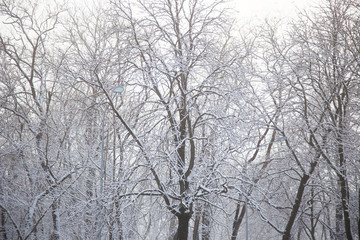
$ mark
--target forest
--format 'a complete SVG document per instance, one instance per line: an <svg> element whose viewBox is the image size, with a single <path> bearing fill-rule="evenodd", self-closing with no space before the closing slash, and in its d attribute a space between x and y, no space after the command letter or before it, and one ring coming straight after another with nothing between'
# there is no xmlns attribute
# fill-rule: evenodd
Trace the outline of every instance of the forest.
<svg viewBox="0 0 360 240"><path fill-rule="evenodd" d="M234 240L239 239L266 240L270 239L297 240L309 239L354 240L360 238L360 0L322 0L306 9L299 9L293 19L270 18L249 25L241 21L227 0L112 0L80 5L69 1L23 0L0 0L0 240L68 239L149 240Z"/></svg>

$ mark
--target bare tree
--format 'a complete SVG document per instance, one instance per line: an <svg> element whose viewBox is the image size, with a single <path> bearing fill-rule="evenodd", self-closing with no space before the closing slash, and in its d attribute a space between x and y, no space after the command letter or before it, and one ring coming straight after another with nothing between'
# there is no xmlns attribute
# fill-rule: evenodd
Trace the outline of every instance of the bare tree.
<svg viewBox="0 0 360 240"><path fill-rule="evenodd" d="M131 5L126 2L113 2L117 15L128 27L127 34L134 58L130 60L134 71L128 82L133 88L134 94L141 94L145 104L139 116L141 120L135 130L110 102L111 97L107 92L100 77L98 82L109 100L113 110L131 135L145 157L142 163L151 172L153 183L149 182L152 194L161 196L164 206L179 220L175 239L187 239L190 220L194 210L194 204L198 201L206 201L208 195L227 193L225 181L219 174L222 158L226 158L229 147L219 142L227 143L226 135L220 133L231 117L227 116L226 92L230 90L227 84L229 80L228 68L240 57L229 51L230 44L229 31L231 25L225 20L223 11L219 8L221 1L207 4L197 1L164 1L158 2L138 1ZM200 146L205 142L206 146L202 151ZM209 152L208 158L204 156L204 152ZM222 78L222 82L216 80Z"/></svg>
<svg viewBox="0 0 360 240"><path fill-rule="evenodd" d="M291 94L282 112L286 113L281 121L275 125L277 130L286 138L286 145L289 151L289 156L296 164L285 170L298 185L297 191L284 191L291 204L291 210L284 230L278 228L279 232L283 234L283 239L289 239L293 236L292 229L300 218L298 237L302 237L301 228L312 239L318 238L320 233L316 230L319 220L333 236L335 231L337 238L342 238L345 234L347 239L353 239L353 232L354 225L351 221L350 201L351 191L349 187L351 176L348 172L349 166L356 164L350 160L356 151L356 145L350 144L349 139L356 140L358 135L351 127L352 102L357 101L356 91L351 90L356 88L357 82L352 70L357 65L350 53L353 46L350 42L349 31L356 22L353 17L356 11L348 1L327 1L311 14L306 13L293 25L294 29L289 37L281 37L273 31L269 31L266 38L272 52L266 59L274 59L266 63L269 71L277 69L281 71L288 90ZM317 170L319 165L332 170L338 179L329 192L322 187L331 183L327 181L328 173L321 168ZM337 196L338 205L331 205L329 196ZM316 199L321 194L324 198L321 208ZM320 221L320 215L327 216L333 220ZM337 222L336 232L331 225L331 221ZM335 221L331 215L336 213ZM285 123L291 119L292 123ZM315 209L319 209L315 215ZM289 174L294 171L295 175ZM342 221L343 227L339 226Z"/></svg>
<svg viewBox="0 0 360 240"><path fill-rule="evenodd" d="M2 63L2 71L10 70L9 74L4 75L1 83L7 91L2 97L1 110L7 117L2 119L2 124L15 127L13 134L6 131L2 132L1 138L4 142L1 158L5 159L4 174L14 181L8 182L3 186L6 190L19 188L19 190L4 195L1 202L2 216L9 220L7 225L11 224L17 234L16 238L23 239L28 239L33 233L35 236L41 221L51 212L52 226L51 235L53 239L60 239L60 200L62 193L61 186L73 173L73 168L61 168L66 164L61 151L65 144L66 131L56 125L54 121L55 114L52 113L55 95L56 83L57 71L53 70L49 62L52 53L48 46L49 40L48 36L57 24L61 9L42 8L34 2L1 1L1 15L5 17L5 25L9 26L0 36L0 49L6 60ZM25 207L19 209L19 202L9 202L11 198L23 199ZM18 170L10 174L8 169L10 161L13 166L17 166ZM22 196L22 191L29 193ZM12 232L8 237L15 237Z"/></svg>

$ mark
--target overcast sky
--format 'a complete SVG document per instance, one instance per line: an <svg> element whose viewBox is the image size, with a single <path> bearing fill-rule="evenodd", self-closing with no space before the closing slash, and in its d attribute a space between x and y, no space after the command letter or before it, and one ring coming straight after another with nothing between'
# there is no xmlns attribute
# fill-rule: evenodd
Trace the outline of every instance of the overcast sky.
<svg viewBox="0 0 360 240"><path fill-rule="evenodd" d="M313 2L316 0L233 0L239 13L239 17L245 20L252 19L262 19L265 17L291 17L295 16L296 12L296 8L303 8L309 6L311 2Z"/></svg>

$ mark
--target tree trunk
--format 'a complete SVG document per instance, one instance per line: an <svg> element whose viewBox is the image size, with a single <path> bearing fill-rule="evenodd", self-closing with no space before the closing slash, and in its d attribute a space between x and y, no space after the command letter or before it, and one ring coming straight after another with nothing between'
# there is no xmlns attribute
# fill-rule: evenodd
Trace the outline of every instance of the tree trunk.
<svg viewBox="0 0 360 240"><path fill-rule="evenodd" d="M316 239L315 235L316 231L316 225L315 221L314 221L316 217L315 218L314 211L314 187L311 187L311 191L310 208L310 220L311 226L310 231L311 239L314 240Z"/></svg>
<svg viewBox="0 0 360 240"><path fill-rule="evenodd" d="M118 229L118 234L119 232L118 239L119 240L123 240L123 232L122 223L120 219L121 213L120 205L118 200L116 200L115 203L115 213L116 211L115 217Z"/></svg>
<svg viewBox="0 0 360 240"><path fill-rule="evenodd" d="M343 219L342 208L341 201L339 201L336 203L335 216L335 227L336 237L337 239L341 237L342 233L342 223Z"/></svg>
<svg viewBox="0 0 360 240"><path fill-rule="evenodd" d="M202 216L202 240L209 240L210 238L210 206L207 204L206 203L203 209Z"/></svg>
<svg viewBox="0 0 360 240"><path fill-rule="evenodd" d="M310 177L309 175L305 174L304 174L301 179L300 184L298 188L297 194L294 205L293 206L289 220L286 227L285 232L282 239L285 240L290 240L291 238L291 230L296 218L298 211L299 208L301 204L301 202L304 192L305 187L307 182Z"/></svg>
<svg viewBox="0 0 360 240"><path fill-rule="evenodd" d="M55 199L52 205L52 212L53 228L53 232L50 238L52 240L60 240L60 224L59 207L59 200L57 199Z"/></svg>
<svg viewBox="0 0 360 240"><path fill-rule="evenodd" d="M0 239L6 240L7 238L6 230L5 225L5 210L2 208L0 208Z"/></svg>
<svg viewBox="0 0 360 240"><path fill-rule="evenodd" d="M237 206L234 222L233 221L232 233L231 240L236 240L238 232L239 229L243 219L244 218L246 209L245 210L245 205L241 208L240 206L240 201ZM241 213L240 211L240 207L241 209ZM239 212L240 214L239 216Z"/></svg>
<svg viewBox="0 0 360 240"><path fill-rule="evenodd" d="M198 212L197 212L194 223L193 236L193 240L199 240L199 229L201 217L201 211L200 211Z"/></svg>
<svg viewBox="0 0 360 240"><path fill-rule="evenodd" d="M351 231L351 223L348 205L348 190L346 185L346 181L343 175L339 174L340 183L341 193L341 199L342 207L343 211L344 221L345 232L348 240L352 240L353 239Z"/></svg>
<svg viewBox="0 0 360 240"><path fill-rule="evenodd" d="M341 200L341 204L343 213L344 221L344 225L346 236L348 240L352 240L353 239L351 231L351 221L350 219L348 203L349 199L349 193L347 181L346 161L345 157L344 152L343 140L341 136L343 135L342 131L343 127L342 125L342 121L340 118L339 123L340 132L339 135L341 135L337 138L338 144L339 163L340 165L340 173L337 174L338 176L340 188Z"/></svg>
<svg viewBox="0 0 360 240"><path fill-rule="evenodd" d="M181 208L183 209L180 209L181 214L180 212L177 216L178 220L178 227L176 237L175 239L178 240L187 240L188 238L188 233L189 221L191 217L191 212L185 212L185 209ZM187 208L186 210L188 210Z"/></svg>

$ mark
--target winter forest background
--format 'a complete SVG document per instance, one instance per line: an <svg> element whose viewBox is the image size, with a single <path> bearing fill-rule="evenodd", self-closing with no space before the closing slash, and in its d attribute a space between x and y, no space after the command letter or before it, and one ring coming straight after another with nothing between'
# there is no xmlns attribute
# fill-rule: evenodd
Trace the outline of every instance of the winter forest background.
<svg viewBox="0 0 360 240"><path fill-rule="evenodd" d="M246 228L250 239L359 239L360 221L360 2L356 0L324 0L306 10L299 10L296 18L290 20L268 19L252 25L235 22L236 14L228 3L219 0L113 0L89 7L78 8L62 2L25 0L1 0L0 8L1 27L0 42L0 239L161 239L230 239L245 239Z"/></svg>

